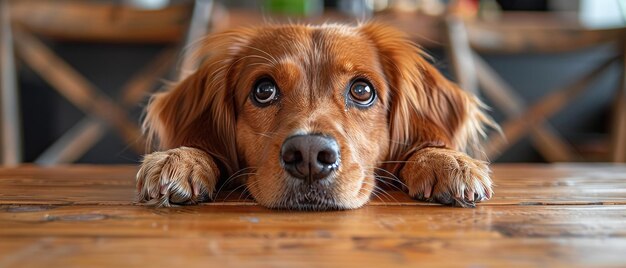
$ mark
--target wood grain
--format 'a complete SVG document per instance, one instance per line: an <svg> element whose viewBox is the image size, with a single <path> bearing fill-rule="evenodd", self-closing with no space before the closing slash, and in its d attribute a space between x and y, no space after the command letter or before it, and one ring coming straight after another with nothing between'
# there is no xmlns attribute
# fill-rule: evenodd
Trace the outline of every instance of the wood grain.
<svg viewBox="0 0 626 268"><path fill-rule="evenodd" d="M494 165L494 179L497 185L495 199L478 205L476 209L453 208L412 201L401 192L391 191L388 200L374 200L363 208L349 211L317 212L275 211L258 206L251 200L238 200L242 193L222 194L216 202L193 206L166 208L155 208L134 204L134 166L73 166L46 168L27 166L0 169L0 267L18 267L151 266L256 267L333 266L463 266L467 267L558 266L577 267L626 265L626 184L626 166L609 164L581 165L560 164L556 165Z"/></svg>
<svg viewBox="0 0 626 268"><path fill-rule="evenodd" d="M516 205L539 204L551 205L568 204L626 204L626 166L609 164L570 165L566 164L550 165L509 165L501 164L493 166L493 175L496 185L494 198L481 206L500 205ZM8 168L0 169L0 204L49 204L62 205L66 204L87 205L130 205L134 203L135 187L134 175L138 167L130 166L93 166L87 165L54 167L44 168L26 165L18 168ZM383 195L381 199L373 200L371 205L432 205L427 203L414 202L403 193L396 191L389 191L390 196ZM224 190L218 197L218 201L242 203L250 203L250 200L237 200L246 195L239 192L233 193Z"/></svg>

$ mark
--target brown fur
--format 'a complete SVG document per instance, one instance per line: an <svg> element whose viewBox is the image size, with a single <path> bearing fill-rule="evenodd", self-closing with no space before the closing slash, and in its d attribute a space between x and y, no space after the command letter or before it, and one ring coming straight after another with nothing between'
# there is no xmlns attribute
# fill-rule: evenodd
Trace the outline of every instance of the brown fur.
<svg viewBox="0 0 626 268"><path fill-rule="evenodd" d="M231 180L243 177L248 190L258 202L268 207L295 209L348 209L363 206L377 188L375 174L385 177L400 178L411 197L461 206L472 206L474 202L491 197L492 191L486 163L472 158L464 152L480 152L476 145L485 125L495 126L482 110L482 104L447 80L423 58L423 53L397 30L375 23L352 27L343 25L274 25L233 31L212 36L202 41L197 57L201 62L199 69L169 91L155 95L148 108L144 125L150 138L157 139L163 151L146 156L137 177L141 200L157 199L162 206L172 203L195 203L201 199L196 195L212 196L219 174L223 180ZM341 149L341 167L333 174L332 182L322 188L315 188L298 183L283 170L279 161L281 143L290 136L303 133L321 133L335 138ZM346 106L346 86L355 77L365 78L372 84L378 97L374 105L366 109ZM251 104L249 94L256 80L264 76L273 77L280 90L281 98L277 103L263 108ZM200 191L195 192L178 184L195 185Z"/></svg>

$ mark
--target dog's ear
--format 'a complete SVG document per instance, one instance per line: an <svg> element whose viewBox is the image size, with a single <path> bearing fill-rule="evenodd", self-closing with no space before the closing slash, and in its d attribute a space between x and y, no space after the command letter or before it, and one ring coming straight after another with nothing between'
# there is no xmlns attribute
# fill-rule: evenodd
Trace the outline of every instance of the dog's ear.
<svg viewBox="0 0 626 268"><path fill-rule="evenodd" d="M232 31L209 37L198 42L196 51L192 56L200 62L197 70L169 90L153 95L147 107L143 127L148 139L148 145L158 145L159 149L168 149L185 146L201 149L213 157L215 162L223 169L225 174L230 174L238 168L238 162L235 137L236 117L233 97L235 93L232 84L233 65L242 46L246 44L251 32L237 31Z"/></svg>
<svg viewBox="0 0 626 268"><path fill-rule="evenodd" d="M441 75L429 62L424 59L425 53L413 43L401 32L385 25L374 23L370 23L361 26L361 32L370 39L378 51L379 58L391 93L389 106L390 152L390 159L404 160L415 151L425 147L443 147L471 153L479 148L474 147L479 144L479 138L485 134L483 128L485 124L494 126L491 119L481 110L485 106L475 97L465 92Z"/></svg>

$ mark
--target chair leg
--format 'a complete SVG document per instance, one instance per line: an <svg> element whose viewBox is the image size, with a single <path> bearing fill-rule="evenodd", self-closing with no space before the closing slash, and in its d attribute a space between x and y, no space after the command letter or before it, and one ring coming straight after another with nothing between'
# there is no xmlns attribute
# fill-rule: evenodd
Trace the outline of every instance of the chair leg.
<svg viewBox="0 0 626 268"><path fill-rule="evenodd" d="M612 133L612 162L626 162L626 46L624 46L624 53L622 59L622 71L621 84L616 95L616 100L614 108L614 121Z"/></svg>
<svg viewBox="0 0 626 268"><path fill-rule="evenodd" d="M193 44L208 33L210 24L211 17L214 5L214 0L195 0L194 5L193 12L186 38L183 48L185 49L189 49L193 48ZM194 51L189 51L184 54L178 75L178 80L182 80L184 78L191 72L197 68L195 60L191 57Z"/></svg>
<svg viewBox="0 0 626 268"><path fill-rule="evenodd" d="M473 54L468 39L467 32L463 23L460 19L454 16L448 16L445 21L447 30L448 52L451 58L454 76L455 76L460 87L466 91L474 94L478 94L478 88L477 69L478 67L473 57Z"/></svg>
<svg viewBox="0 0 626 268"><path fill-rule="evenodd" d="M0 73L1 123L1 127L2 141L1 145L2 153L2 163L5 165L18 165L22 160L22 148L21 150L22 141L18 95L16 72L13 45L13 39L10 15L9 4L9 0L0 0Z"/></svg>

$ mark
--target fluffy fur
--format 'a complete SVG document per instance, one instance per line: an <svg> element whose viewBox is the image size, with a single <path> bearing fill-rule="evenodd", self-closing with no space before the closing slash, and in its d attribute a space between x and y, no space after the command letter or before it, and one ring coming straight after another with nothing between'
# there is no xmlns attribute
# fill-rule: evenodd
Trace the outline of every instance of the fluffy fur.
<svg viewBox="0 0 626 268"><path fill-rule="evenodd" d="M493 195L488 164L469 155L480 154L479 138L484 136L484 125L497 127L484 112L482 103L447 80L424 59L422 51L397 30L377 23L369 23L355 26L328 24L319 26L303 25L273 25L235 30L211 36L201 41L195 57L199 60L199 68L170 90L154 95L147 109L144 127L150 140L158 144L160 151L145 156L137 177L139 200L166 206L173 204L192 204L213 197L218 184L240 180L259 204L274 208L316 210L358 208L365 204L379 187L375 184L382 178L396 180L413 198L457 206L474 206L474 202L488 199ZM340 148L341 166L323 183L308 184L290 177L280 165L280 145L293 134L319 133L336 138ZM351 81L356 77L368 80L376 90L377 100L371 107L363 109L348 105L346 91ZM280 99L268 107L258 107L251 103L250 92L260 77L272 77L280 91Z"/></svg>

